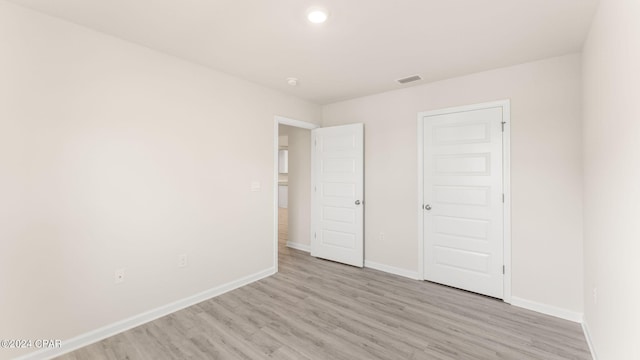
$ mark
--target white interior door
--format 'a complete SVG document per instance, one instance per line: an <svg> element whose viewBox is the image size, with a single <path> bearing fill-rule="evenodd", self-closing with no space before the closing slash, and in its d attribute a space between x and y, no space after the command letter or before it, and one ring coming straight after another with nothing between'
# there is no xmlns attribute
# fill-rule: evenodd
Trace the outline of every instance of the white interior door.
<svg viewBox="0 0 640 360"><path fill-rule="evenodd" d="M312 220L311 255L322 258L355 266L362 267L364 254L363 235L363 214L364 210L363 187L364 168L363 163L363 123L350 125L312 129Z"/></svg>
<svg viewBox="0 0 640 360"><path fill-rule="evenodd" d="M423 181L424 271L425 279L431 281L498 298L503 298L504 257L503 213L504 209L503 176L503 106L457 111L423 116L424 165Z"/></svg>

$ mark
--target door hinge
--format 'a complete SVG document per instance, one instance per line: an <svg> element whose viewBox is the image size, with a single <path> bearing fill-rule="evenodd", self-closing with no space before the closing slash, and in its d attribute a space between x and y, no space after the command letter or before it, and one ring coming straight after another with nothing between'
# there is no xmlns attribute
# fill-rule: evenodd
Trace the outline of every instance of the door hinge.
<svg viewBox="0 0 640 360"><path fill-rule="evenodd" d="M318 233L314 232L314 239L317 239L317 234Z"/></svg>
<svg viewBox="0 0 640 360"><path fill-rule="evenodd" d="M505 274L505 265L503 265L502 268L502 273Z"/></svg>
<svg viewBox="0 0 640 360"><path fill-rule="evenodd" d="M504 120L501 124L502 128L502 132L504 132L506 122Z"/></svg>
<svg viewBox="0 0 640 360"><path fill-rule="evenodd" d="M503 192L502 197L502 201L504 204L505 200L505 195Z"/></svg>

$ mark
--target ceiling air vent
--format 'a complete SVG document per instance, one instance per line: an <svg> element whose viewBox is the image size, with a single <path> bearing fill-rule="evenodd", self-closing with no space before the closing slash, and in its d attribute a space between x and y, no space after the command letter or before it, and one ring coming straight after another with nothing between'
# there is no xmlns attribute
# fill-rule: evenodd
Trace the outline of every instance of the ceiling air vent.
<svg viewBox="0 0 640 360"><path fill-rule="evenodd" d="M422 80L422 78L418 75L414 75L408 77L396 80L398 83L403 84L404 84L420 80Z"/></svg>

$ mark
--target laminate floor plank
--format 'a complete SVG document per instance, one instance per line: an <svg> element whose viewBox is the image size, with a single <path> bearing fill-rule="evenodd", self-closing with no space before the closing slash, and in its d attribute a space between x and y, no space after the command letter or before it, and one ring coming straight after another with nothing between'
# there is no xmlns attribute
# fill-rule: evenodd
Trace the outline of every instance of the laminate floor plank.
<svg viewBox="0 0 640 360"><path fill-rule="evenodd" d="M441 360L585 360L592 359L581 327L577 324L508 305L498 300L432 283L412 280L369 269L361 269L311 257L306 253L286 247L286 226L280 230L279 273L267 278L182 310L62 356L61 360L97 359L101 360L228 359L337 360L418 359Z"/></svg>

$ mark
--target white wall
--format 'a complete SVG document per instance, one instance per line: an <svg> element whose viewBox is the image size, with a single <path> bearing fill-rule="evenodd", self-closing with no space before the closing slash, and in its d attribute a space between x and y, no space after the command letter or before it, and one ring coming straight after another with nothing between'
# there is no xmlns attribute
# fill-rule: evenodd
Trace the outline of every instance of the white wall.
<svg viewBox="0 0 640 360"><path fill-rule="evenodd" d="M311 132L310 130L284 125L279 126L288 136L289 161L288 190L289 201L288 208L288 241L306 246L310 246L310 222L311 210L310 206L311 198Z"/></svg>
<svg viewBox="0 0 640 360"><path fill-rule="evenodd" d="M585 259L585 319L599 360L630 359L640 359L640 261L638 257L640 251L640 135L640 2L633 0L602 0L584 48L584 137ZM597 304L592 294L597 287Z"/></svg>
<svg viewBox="0 0 640 360"><path fill-rule="evenodd" d="M0 1L0 274L0 339L66 339L219 285L273 267L273 121L275 114L317 123L320 119L320 107L247 82L135 45ZM114 286L114 269L126 267L126 282ZM177 269L180 253L188 254L189 267ZM12 358L19 353L2 349L0 358ZM250 192L253 180L263 184L260 192Z"/></svg>
<svg viewBox="0 0 640 360"><path fill-rule="evenodd" d="M365 257L369 261L418 272L417 208L417 112L511 98L512 140L512 222L513 296L577 313L582 313L582 266L581 99L581 56L575 54L466 76L323 106L323 126L365 122L365 182L366 186ZM379 233L385 233L384 241L379 240Z"/></svg>

